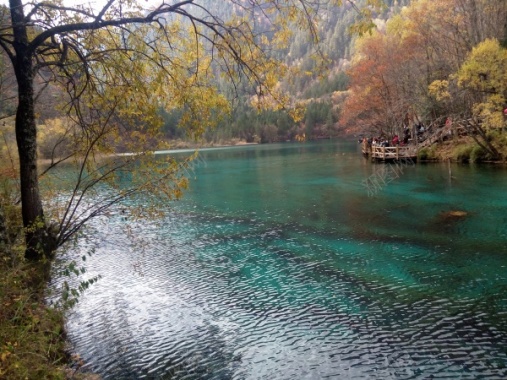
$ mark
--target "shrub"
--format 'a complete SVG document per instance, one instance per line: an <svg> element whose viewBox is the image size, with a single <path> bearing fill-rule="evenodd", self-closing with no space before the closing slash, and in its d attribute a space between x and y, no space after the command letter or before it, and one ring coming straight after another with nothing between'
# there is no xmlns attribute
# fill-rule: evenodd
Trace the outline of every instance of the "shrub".
<svg viewBox="0 0 507 380"><path fill-rule="evenodd" d="M268 125L264 125L261 129L260 133L261 139L261 143L269 143L276 142L278 137L277 130L276 126L270 124Z"/></svg>
<svg viewBox="0 0 507 380"><path fill-rule="evenodd" d="M504 157L507 156L507 134L505 131L497 130L492 130L487 133L487 135L488 141L492 141L495 146L498 150Z"/></svg>
<svg viewBox="0 0 507 380"><path fill-rule="evenodd" d="M425 147L425 148L420 149L417 154L417 159L420 160L425 160L429 159L429 149Z"/></svg>
<svg viewBox="0 0 507 380"><path fill-rule="evenodd" d="M433 147L426 147L419 150L417 154L417 159L421 161L428 160L433 160L437 158L436 153L435 146L431 146Z"/></svg>
<svg viewBox="0 0 507 380"><path fill-rule="evenodd" d="M470 161L471 154L473 147L473 145L460 145L455 148L452 155L454 159L460 162L466 162Z"/></svg>
<svg viewBox="0 0 507 380"><path fill-rule="evenodd" d="M489 156L488 152L478 145L475 145L472 149L470 155L470 161L473 162L480 162L488 159L490 157Z"/></svg>

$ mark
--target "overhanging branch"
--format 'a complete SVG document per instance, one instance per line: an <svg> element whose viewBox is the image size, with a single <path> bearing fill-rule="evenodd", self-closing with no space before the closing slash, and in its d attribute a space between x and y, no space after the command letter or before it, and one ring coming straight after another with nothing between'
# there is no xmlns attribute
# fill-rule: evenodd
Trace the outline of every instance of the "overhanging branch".
<svg viewBox="0 0 507 380"><path fill-rule="evenodd" d="M98 16L94 18L94 21L60 25L46 30L35 37L29 44L29 51L33 52L45 41L53 36L61 34L87 30L96 30L111 26L119 26L133 24L147 24L155 21L156 17L164 14L175 13L177 10L185 5L192 3L195 0L187 0L171 5L163 4L159 7L145 16L133 17L128 17L109 20L103 20ZM114 1L115 0L110 0L98 15L103 15ZM61 9L64 7L52 7L55 9Z"/></svg>

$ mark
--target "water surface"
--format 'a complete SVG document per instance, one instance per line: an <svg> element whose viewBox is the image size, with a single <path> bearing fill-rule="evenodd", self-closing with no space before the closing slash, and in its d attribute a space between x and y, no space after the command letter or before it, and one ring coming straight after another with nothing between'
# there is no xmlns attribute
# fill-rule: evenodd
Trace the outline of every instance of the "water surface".
<svg viewBox="0 0 507 380"><path fill-rule="evenodd" d="M331 141L317 143L247 146L203 151L188 172L193 181L183 200L168 205L169 215L159 222L130 223L121 213L93 222L89 238L67 254L76 258L93 249L94 253L87 263L87 276L102 275L102 279L84 294L68 317L69 341L88 364L88 368L108 379L318 379L507 378L507 344L507 172L504 168L431 164L403 165L396 167L372 164L359 155L357 144Z"/></svg>

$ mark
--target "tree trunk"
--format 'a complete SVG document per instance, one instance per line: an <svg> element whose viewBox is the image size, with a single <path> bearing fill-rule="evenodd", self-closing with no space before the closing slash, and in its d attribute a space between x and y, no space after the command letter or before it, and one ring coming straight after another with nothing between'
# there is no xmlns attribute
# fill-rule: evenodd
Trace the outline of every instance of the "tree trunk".
<svg viewBox="0 0 507 380"><path fill-rule="evenodd" d="M489 141L487 137L486 133L479 125L474 122L470 122L472 127L477 133L481 138L481 142L474 133L471 135L474 140L480 147L488 152L491 156L491 158L496 160L502 157L500 153Z"/></svg>
<svg viewBox="0 0 507 380"><path fill-rule="evenodd" d="M13 23L15 57L13 59L13 64L16 76L18 88L18 103L15 126L20 166L20 179L23 225L25 229L26 250L25 257L31 260L37 260L50 253L51 249L46 229L39 189L37 162L37 133L35 121L34 96L34 70L31 52L29 48L26 25L24 19L21 0L10 0L12 25Z"/></svg>
<svg viewBox="0 0 507 380"><path fill-rule="evenodd" d="M20 180L23 224L26 230L26 248L25 257L28 259L38 259L41 253L41 250L44 246L45 225L42 204L39 189L37 163L37 134L35 120L34 106L33 71L30 57L18 57L18 63L16 70L16 74L18 82L18 91L19 93L15 127L20 166ZM19 62L22 59L29 62Z"/></svg>

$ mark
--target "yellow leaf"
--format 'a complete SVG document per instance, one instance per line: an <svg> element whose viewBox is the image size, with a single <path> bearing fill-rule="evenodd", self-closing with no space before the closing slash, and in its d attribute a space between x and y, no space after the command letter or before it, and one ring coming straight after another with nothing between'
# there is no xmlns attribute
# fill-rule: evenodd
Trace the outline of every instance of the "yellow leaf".
<svg viewBox="0 0 507 380"><path fill-rule="evenodd" d="M0 360L3 361L5 361L10 354L11 356L11 353L7 351L4 351L0 356Z"/></svg>

